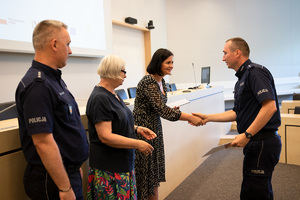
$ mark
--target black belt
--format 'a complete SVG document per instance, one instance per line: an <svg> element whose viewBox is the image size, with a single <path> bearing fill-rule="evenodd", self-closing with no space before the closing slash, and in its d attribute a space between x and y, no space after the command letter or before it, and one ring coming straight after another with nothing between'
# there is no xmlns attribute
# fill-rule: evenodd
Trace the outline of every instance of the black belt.
<svg viewBox="0 0 300 200"><path fill-rule="evenodd" d="M259 140L264 140L275 136L278 135L277 131L260 131L252 137L251 140L256 140L254 141Z"/></svg>
<svg viewBox="0 0 300 200"><path fill-rule="evenodd" d="M65 164L65 168L68 174L72 174L73 173L78 172L79 168L80 170L81 164L79 165L68 165L66 166ZM47 171L43 165L29 165L31 171L32 170L44 172L46 172Z"/></svg>

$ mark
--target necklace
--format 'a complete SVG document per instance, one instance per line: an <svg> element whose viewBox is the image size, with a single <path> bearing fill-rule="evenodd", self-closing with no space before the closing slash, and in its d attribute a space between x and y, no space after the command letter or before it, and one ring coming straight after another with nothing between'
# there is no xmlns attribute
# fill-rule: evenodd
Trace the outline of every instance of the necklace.
<svg viewBox="0 0 300 200"><path fill-rule="evenodd" d="M119 98L116 93L114 93L110 92L115 96L119 101ZM95 86L105 88L107 90L104 86L100 85L100 83L99 83ZM107 91L111 92L109 90Z"/></svg>

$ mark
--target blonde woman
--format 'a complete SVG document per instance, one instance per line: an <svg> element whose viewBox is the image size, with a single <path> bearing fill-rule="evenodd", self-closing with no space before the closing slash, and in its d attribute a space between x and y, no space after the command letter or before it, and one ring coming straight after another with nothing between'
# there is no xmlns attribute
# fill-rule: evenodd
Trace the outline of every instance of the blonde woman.
<svg viewBox="0 0 300 200"><path fill-rule="evenodd" d="M88 119L88 124L90 144L90 157L89 161L90 165L88 183L89 181L87 199L137 199L134 168L135 148L146 155L151 154L154 148L148 143L142 140L137 140L135 131L137 128L137 134L142 135L146 140L150 140L156 137L156 134L147 128L134 126L134 122L132 113L127 107L121 98L114 91L118 86L122 85L126 76L125 63L119 56L109 55L103 58L98 68L98 73L101 79L99 83L94 88L89 98L87 105L86 112Z"/></svg>

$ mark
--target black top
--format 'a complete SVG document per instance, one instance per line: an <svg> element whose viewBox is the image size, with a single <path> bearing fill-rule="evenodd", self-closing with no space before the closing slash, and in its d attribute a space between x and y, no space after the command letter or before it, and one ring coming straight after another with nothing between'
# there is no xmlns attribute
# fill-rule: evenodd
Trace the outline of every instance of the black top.
<svg viewBox="0 0 300 200"><path fill-rule="evenodd" d="M58 146L65 165L82 164L88 157L88 144L85 130L82 124L77 104L74 98L61 78L61 70L56 70L39 62L33 61L32 66L27 72L20 82L16 91L16 103L18 114L19 130L22 148L27 162L31 164L42 164L32 140L31 135L39 133L52 133L55 140Z"/></svg>
<svg viewBox="0 0 300 200"><path fill-rule="evenodd" d="M90 167L96 168L102 170L121 173L122 172L129 172L133 170L134 165L135 149L124 149L111 147L101 142L98 136L95 128L95 124L102 121L112 121L112 133L121 135L130 138L136 138L134 131L134 125L133 116L131 112L124 103L120 97L120 101L110 92L104 88L96 86L92 92L89 98L87 105L86 112L88 119L89 134L90 144Z"/></svg>
<svg viewBox="0 0 300 200"><path fill-rule="evenodd" d="M277 110L269 121L260 131L277 131L281 123L280 114L277 96L273 77L272 76L268 69L263 66L254 63L253 64L249 58L239 69L236 73L238 80L235 86L234 96L235 100L233 109L237 115L236 119L238 132L241 133L245 132L246 130L252 123L256 117L262 106L262 101L269 99L275 100L276 104Z"/></svg>

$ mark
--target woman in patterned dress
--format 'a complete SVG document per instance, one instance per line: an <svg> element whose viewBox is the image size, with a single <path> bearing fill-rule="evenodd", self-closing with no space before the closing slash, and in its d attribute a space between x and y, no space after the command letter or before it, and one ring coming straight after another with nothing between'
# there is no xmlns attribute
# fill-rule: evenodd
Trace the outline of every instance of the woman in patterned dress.
<svg viewBox="0 0 300 200"><path fill-rule="evenodd" d="M158 49L154 54L147 68L149 75L145 75L138 84L136 92L136 95L133 112L135 124L141 126L149 128L157 134L158 137L148 142L155 148L151 155L145 156L136 151L135 169L138 194L138 199L144 200L145 199L158 199L158 188L161 182L165 182L165 165L164 146L161 122L160 117L172 121L182 120L187 121L191 124L198 126L203 124L201 119L190 114L184 113L177 108L171 108L166 105L167 100L166 85L163 76L171 74L173 67L173 53L166 49ZM139 139L144 139L139 136L136 137Z"/></svg>
<svg viewBox="0 0 300 200"><path fill-rule="evenodd" d="M135 135L142 135L148 140L155 138L156 134L147 128L143 127L139 127L136 133L132 114L120 97L116 95L114 89L121 85L126 77L125 64L123 60L116 56L110 55L103 58L98 68L98 73L101 79L99 84L96 85L88 100L86 111L88 122L90 145L90 149L88 187L87 199L92 200L100 200L116 199L123 200L128 199L133 200L137 199L136 194L136 189L134 167L135 148L143 154L147 155L152 153L153 147L148 143L142 140L137 140Z"/></svg>

